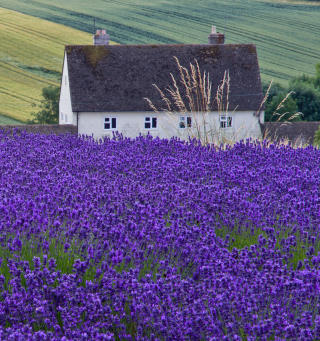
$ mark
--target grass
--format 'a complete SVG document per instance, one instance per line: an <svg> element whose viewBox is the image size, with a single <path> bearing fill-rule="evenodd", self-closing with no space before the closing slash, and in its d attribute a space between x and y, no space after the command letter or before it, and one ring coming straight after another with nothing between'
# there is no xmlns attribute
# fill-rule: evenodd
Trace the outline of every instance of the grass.
<svg viewBox="0 0 320 341"><path fill-rule="evenodd" d="M13 119L5 116L0 116L0 125L22 125L25 123L17 120L15 120Z"/></svg>
<svg viewBox="0 0 320 341"><path fill-rule="evenodd" d="M188 43L193 44L207 43L207 37L210 32L210 25L216 25L220 32L226 31L226 43L256 43L262 77L268 83L272 79L285 85L291 77L305 73L313 76L315 63L319 62L320 50L319 21L320 7L308 2L301 3L267 1L259 0L237 0L231 1L217 0L213 3L209 0L200 0L196 2L188 0L157 0L143 1L119 0L111 1L93 0L89 2L84 0L71 0L67 1L59 0L1 0L2 6L7 8L69 26L92 34L94 30L94 18L97 17L97 28L105 28L112 39L122 44Z"/></svg>
<svg viewBox="0 0 320 341"><path fill-rule="evenodd" d="M296 270L298 262L307 259L311 262L312 257L307 253L310 247L313 246L315 250L315 254L320 254L320 241L314 242L301 234L299 230L295 230L294 228L278 229L274 226L277 238L276 248L283 254L288 254L288 252L283 252L284 247L280 242L283 238L287 240L291 237L296 241L295 246L290 247L291 256L285 263L289 268L292 264L294 270ZM263 236L267 241L269 237L267 233L261 229L256 229L252 228L252 230L247 228L234 229L230 230L227 226L220 229L216 229L216 235L224 239L225 239L228 234L230 239L228 250L231 252L235 247L238 251L244 249L256 244L259 245L259 236Z"/></svg>
<svg viewBox="0 0 320 341"><path fill-rule="evenodd" d="M31 118L30 114L34 109L31 104L40 102L42 88L51 85L60 85L61 76L65 44L92 44L92 35L66 26L30 16L6 9L0 7L0 120L0 124L20 124L15 121L11 121L1 116L5 116L14 120L25 122Z"/></svg>
<svg viewBox="0 0 320 341"><path fill-rule="evenodd" d="M66 253L64 249L64 245L67 241L67 237L55 238L50 237L48 233L44 233L40 235L31 234L27 239L25 235L18 236L22 242L21 250L10 251L7 247L0 247L0 257L3 261L0 264L0 275L4 275L6 279L5 284L5 289L8 290L8 282L11 278L8 266L8 260L17 258L28 262L31 270L34 270L33 258L38 256L43 264L44 255L46 255L48 260L53 257L56 261L56 270L60 270L62 274L71 274L74 263L76 259L84 260L88 255L87 249L84 251L81 250L84 242L75 238L71 242L68 238L70 245ZM138 276L139 280L147 274L151 274L154 281L156 280L156 276L159 272L160 261L166 258L157 251L149 251L145 246L144 253L145 260ZM173 249L170 253L170 266L176 266L179 274L184 278L191 276L196 269L192 260L186 268L182 268L177 265L180 255L176 255ZM86 271L83 277L82 285L85 286L85 282L89 280L93 281L96 275L96 270L101 267L102 261L109 259L107 253L95 264L91 258L90 262L90 266ZM124 256L121 262L113 265L116 272L121 273L135 267L135 261L131 260L127 265ZM9 234L1 237L2 246L10 244L13 239L17 237L15 234ZM126 250L125 255L131 253L131 250ZM48 243L45 247L43 246L44 240Z"/></svg>

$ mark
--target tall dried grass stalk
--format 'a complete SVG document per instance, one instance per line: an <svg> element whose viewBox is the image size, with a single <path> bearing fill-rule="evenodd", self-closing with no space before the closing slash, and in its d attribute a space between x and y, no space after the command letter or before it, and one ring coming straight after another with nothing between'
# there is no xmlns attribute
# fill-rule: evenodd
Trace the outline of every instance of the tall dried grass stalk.
<svg viewBox="0 0 320 341"><path fill-rule="evenodd" d="M225 71L221 84L217 87L217 91L214 99L212 101L212 84L210 81L209 75L205 70L202 76L197 60L195 60L195 65L190 64L190 71L185 67L180 64L178 58L174 57L177 63L181 80L181 82L187 100L185 104L181 94L180 89L174 76L170 73L173 83L173 87L166 88L170 96L166 96L160 88L155 84L152 85L158 90L165 105L160 111L167 113L166 119L180 137L182 135L179 129L179 120L181 116L190 116L192 123L191 127L186 127L185 131L191 139L195 138L200 141L204 146L210 143L219 144L233 144L240 131L245 128L245 124L241 127L228 139L223 131L219 126L219 121L217 126L215 120L210 123L210 113L215 100L217 104L219 115L234 116L235 109L230 115L229 110L229 101L230 83L229 70ZM158 114L159 112L150 99L146 98L152 110ZM167 128L163 127L169 133Z"/></svg>
<svg viewBox="0 0 320 341"><path fill-rule="evenodd" d="M177 132L180 136L181 134L178 128L179 121L179 117L184 116L192 116L192 127L186 127L187 132L191 138L196 138L204 142L208 140L207 135L211 132L206 128L207 123L206 120L211 108L211 84L208 76L205 71L202 77L202 75L197 61L195 66L190 63L190 74L187 68L183 67L179 62L178 58L174 57L178 66L182 84L188 101L186 104L181 96L180 89L174 76L170 73L173 83L173 87L168 87L166 90L170 93L171 100L167 97L157 85L153 84L159 92L166 106L160 110L163 111L168 115L167 120L170 124ZM159 113L157 109L153 104L150 99L146 98L151 108L157 113ZM174 107L179 110L173 110Z"/></svg>
<svg viewBox="0 0 320 341"><path fill-rule="evenodd" d="M285 102L292 93L295 93L292 91L286 95L284 99L280 102L275 111L272 115L270 119L267 123L267 127L262 138L263 140L267 140L271 143L277 140L278 138L278 134L277 136L278 131L281 127L285 125L290 124L293 119L298 116L303 115L300 111L292 115L279 126L276 130L276 131L271 134L270 130L268 129L268 125L274 116L278 116L277 120L275 121L276 123L281 122L281 120L288 112L282 113L284 114L279 114L277 111L282 108ZM298 138L292 146L294 148L302 148L307 146L308 142L304 144L302 143L302 139ZM263 100L262 104L265 103L269 95L270 89L273 81L271 81ZM291 143L290 142L287 136L279 143L284 145L288 145Z"/></svg>

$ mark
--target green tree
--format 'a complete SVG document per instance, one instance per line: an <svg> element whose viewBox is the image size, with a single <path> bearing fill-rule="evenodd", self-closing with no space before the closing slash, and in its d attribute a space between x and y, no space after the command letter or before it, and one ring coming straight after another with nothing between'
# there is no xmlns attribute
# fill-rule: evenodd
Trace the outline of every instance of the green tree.
<svg viewBox="0 0 320 341"><path fill-rule="evenodd" d="M32 104L33 107L36 107L40 110L36 113L34 112L30 114L36 118L27 121L28 124L59 124L59 105L60 87L56 86L49 86L42 89L42 95L43 99L40 105Z"/></svg>
<svg viewBox="0 0 320 341"><path fill-rule="evenodd" d="M273 98L273 97L281 93L285 94L289 93L287 92L287 88L280 84L281 83L273 82L269 90L268 95L266 102L266 105L271 103ZM265 96L269 87L270 83L266 82L262 82L262 87L264 96Z"/></svg>
<svg viewBox="0 0 320 341"><path fill-rule="evenodd" d="M289 91L293 91L292 97L295 101L297 103L298 109L303 115L303 120L310 121L320 121L320 89L315 87L314 82L306 81L304 82L294 77L289 84Z"/></svg>
<svg viewBox="0 0 320 341"><path fill-rule="evenodd" d="M268 98L265 103L266 109L266 121L272 120L273 121L277 121L280 116L273 114L279 104L286 94L291 93L290 98L292 99L284 103L284 107L280 111L281 114L286 111L290 114L284 116L281 120L286 120L286 118L292 114L294 106L292 100L296 102L297 108L296 112L301 112L303 116L301 117L295 117L294 120L315 121L320 121L320 62L315 64L316 76L309 76L304 74L297 77L293 77L290 81L288 87L285 87L278 83L273 83L269 90ZM263 91L265 95L270 84L264 83L263 82Z"/></svg>
<svg viewBox="0 0 320 341"><path fill-rule="evenodd" d="M313 145L319 148L320 148L320 125L319 128L316 132L314 137L314 141Z"/></svg>
<svg viewBox="0 0 320 341"><path fill-rule="evenodd" d="M297 115L292 118L290 118L298 112L298 107L294 99L288 96L285 100L286 94L281 93L273 96L271 102L266 105L265 116L265 122L274 121L301 121L300 115Z"/></svg>
<svg viewBox="0 0 320 341"><path fill-rule="evenodd" d="M320 62L316 64L315 65L316 72L315 83L315 87L320 89Z"/></svg>

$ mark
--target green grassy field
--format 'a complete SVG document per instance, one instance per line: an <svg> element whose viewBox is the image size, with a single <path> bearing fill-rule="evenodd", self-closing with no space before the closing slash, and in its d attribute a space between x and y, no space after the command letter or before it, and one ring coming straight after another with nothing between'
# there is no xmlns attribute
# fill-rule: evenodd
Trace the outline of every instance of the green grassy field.
<svg viewBox="0 0 320 341"><path fill-rule="evenodd" d="M24 122L30 117L30 113L37 109L31 106L32 103L38 103L41 99L41 92L43 87L51 85L60 85L60 81L62 68L64 49L64 44L92 44L92 35L81 31L38 18L1 8L0 9L0 124L18 124L20 123L9 118Z"/></svg>
<svg viewBox="0 0 320 341"><path fill-rule="evenodd" d="M320 28L320 6L316 6L312 3L284 3L271 1L249 0L200 0L196 1L186 0L94 0L90 1L84 0L1 0L2 6L88 32L93 33L94 29L94 17L97 17L97 28L105 28L111 39L122 44L175 43L207 43L207 38L211 25L216 25L219 31L225 31L226 37L226 43L253 43L257 45L259 61L263 80L268 81L273 79L284 84L293 76L305 73L311 75L315 73L314 66L320 59L320 37L318 33Z"/></svg>
<svg viewBox="0 0 320 341"><path fill-rule="evenodd" d="M0 125L23 125L24 123L24 122L16 120L13 119L8 117L2 116L0 116Z"/></svg>

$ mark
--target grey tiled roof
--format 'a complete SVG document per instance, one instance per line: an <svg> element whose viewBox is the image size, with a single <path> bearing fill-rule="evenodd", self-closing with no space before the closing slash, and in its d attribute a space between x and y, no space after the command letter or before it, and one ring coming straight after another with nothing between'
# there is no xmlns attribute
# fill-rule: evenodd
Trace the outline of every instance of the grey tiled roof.
<svg viewBox="0 0 320 341"><path fill-rule="evenodd" d="M320 128L320 122L315 122L305 121L303 122L270 122L262 124L261 125L262 136L267 138L273 141L280 141L283 139L287 139L294 145L302 146L306 144L313 144L316 131Z"/></svg>
<svg viewBox="0 0 320 341"><path fill-rule="evenodd" d="M158 110L165 107L158 90L152 84L156 84L167 96L166 88L173 85L170 72L179 83L180 79L178 66L174 57L177 57L181 65L190 69L189 64L194 64L197 59L202 75L205 69L212 82L212 96L215 97L217 88L221 83L225 71L229 70L230 79L229 110L258 110L263 99L259 67L255 45L249 45L142 45L66 46L68 68L70 83L72 107L72 111L103 112L132 111L151 111L150 106L144 98L149 98L154 104ZM217 110L216 102L213 103L212 110ZM182 98L187 102L184 92L182 91Z"/></svg>

